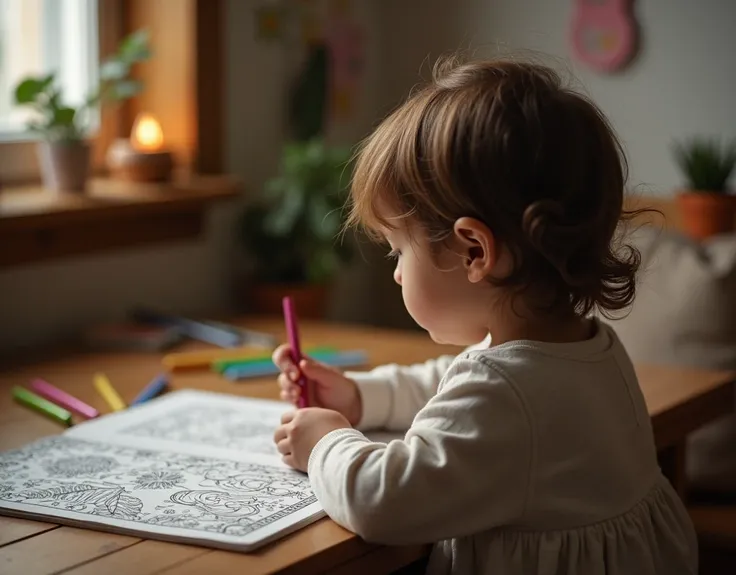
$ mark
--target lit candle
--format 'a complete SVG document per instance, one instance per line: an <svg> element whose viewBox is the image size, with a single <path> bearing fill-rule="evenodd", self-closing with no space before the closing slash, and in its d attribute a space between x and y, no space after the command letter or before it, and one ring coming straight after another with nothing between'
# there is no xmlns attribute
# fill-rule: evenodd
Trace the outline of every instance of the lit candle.
<svg viewBox="0 0 736 575"><path fill-rule="evenodd" d="M131 136L131 144L134 149L141 152L156 152L162 149L164 140L162 130L159 123L155 117L150 114L144 113L138 116L134 124Z"/></svg>
<svg viewBox="0 0 736 575"><path fill-rule="evenodd" d="M142 113L136 117L129 139L120 139L113 143L108 152L107 158L108 166L113 176L122 179L146 182L165 181L170 179L173 166L172 155L164 146L164 134L158 121L152 114Z"/></svg>

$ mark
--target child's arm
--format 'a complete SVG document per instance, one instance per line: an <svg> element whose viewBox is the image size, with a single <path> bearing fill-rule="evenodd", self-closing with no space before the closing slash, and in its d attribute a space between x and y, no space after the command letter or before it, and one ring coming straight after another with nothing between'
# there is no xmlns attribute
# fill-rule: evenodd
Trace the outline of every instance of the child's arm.
<svg viewBox="0 0 736 575"><path fill-rule="evenodd" d="M336 521L370 541L393 544L426 543L470 534L510 523L522 516L525 508L532 464L534 437L528 413L514 386L492 368L478 360L458 359L447 375L441 391L419 412L404 441L392 441L388 445L371 442L355 429L340 429L327 434L315 446L309 460L308 471L314 490L327 513Z"/></svg>
<svg viewBox="0 0 736 575"><path fill-rule="evenodd" d="M356 427L361 430L384 429L402 431L408 429L417 414L436 393L441 380L454 360L456 356L444 355L424 363L405 366L394 364L383 365L368 372L346 372L345 376L356 382L361 396L362 406L362 417ZM488 339L467 350L488 346Z"/></svg>
<svg viewBox="0 0 736 575"><path fill-rule="evenodd" d="M425 363L406 366L392 364L384 365L367 372L348 372L344 375L356 382L361 397L362 416L357 426L358 429L367 430L372 429L407 430L416 415L436 393L439 383L454 359L454 356L441 356Z"/></svg>

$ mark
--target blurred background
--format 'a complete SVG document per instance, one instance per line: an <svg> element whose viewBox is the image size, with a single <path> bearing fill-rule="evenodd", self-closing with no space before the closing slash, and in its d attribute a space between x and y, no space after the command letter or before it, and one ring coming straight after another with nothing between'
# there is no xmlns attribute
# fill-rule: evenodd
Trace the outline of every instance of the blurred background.
<svg viewBox="0 0 736 575"><path fill-rule="evenodd" d="M443 54L463 49L482 56L535 58L553 66L600 105L623 142L631 166L626 207L654 206L665 216L647 222L631 237L645 263L633 311L613 324L634 362L736 371L736 197L731 193L736 155L736 64L736 0L159 0L0 0L0 356L12 357L82 337L104 339L104 326L125 322L139 309L225 322L258 314L279 316L281 295L293 294L300 316L344 323L416 329L404 308L383 248L352 234L339 238L352 149L417 84L430 77L432 63ZM691 435L686 469L693 491L724 505L711 523L718 542L703 557L704 573L733 573L736 562L736 418L730 416Z"/></svg>
<svg viewBox="0 0 736 575"><path fill-rule="evenodd" d="M665 212L674 211L673 197L690 185L673 152L673 143L697 136L732 137L736 127L734 48L735 1L640 0L623 14L617 2L590 3L571 0L63 0L0 0L0 262L0 348L7 351L62 339L95 323L122 319L134 305L146 305L188 315L223 317L246 311L268 313L279 288L293 292L308 287L303 312L333 320L412 328L382 250L359 240L336 246L341 188L347 184L346 153L431 70L432 61L445 52L468 48L480 55L535 56L574 76L610 118L630 155L630 188L640 197L662 199ZM39 158L58 168L65 141L87 141L92 159L84 191L56 191ZM153 118L153 143L145 141L148 115ZM37 122L35 133L27 130L27 121ZM165 164L173 159L172 180Z"/></svg>

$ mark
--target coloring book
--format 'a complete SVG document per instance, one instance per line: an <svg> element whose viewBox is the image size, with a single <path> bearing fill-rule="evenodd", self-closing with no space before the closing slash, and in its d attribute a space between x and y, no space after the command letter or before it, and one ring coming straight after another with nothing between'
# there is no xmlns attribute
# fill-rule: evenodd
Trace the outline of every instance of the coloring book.
<svg viewBox="0 0 736 575"><path fill-rule="evenodd" d="M4 514L144 537L239 551L250 551L309 524L324 516L306 475L283 465L272 438L282 414L291 407L285 403L185 390L78 425L57 436L45 438L22 448L0 454L0 514ZM374 440L390 441L390 436L379 435Z"/></svg>

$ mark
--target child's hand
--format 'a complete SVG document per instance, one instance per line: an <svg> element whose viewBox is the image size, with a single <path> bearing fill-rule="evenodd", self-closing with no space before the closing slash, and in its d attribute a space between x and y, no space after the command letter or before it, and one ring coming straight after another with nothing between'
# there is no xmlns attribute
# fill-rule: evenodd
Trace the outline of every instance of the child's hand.
<svg viewBox="0 0 736 575"><path fill-rule="evenodd" d="M306 473L310 455L313 449L320 439L330 432L339 429L352 427L342 414L335 411L321 408L304 408L296 411L287 413L282 416L282 424L276 431L274 437L278 450L282 455L282 460L288 465Z"/></svg>
<svg viewBox="0 0 736 575"><path fill-rule="evenodd" d="M338 412L346 418L351 426L357 425L362 416L362 402L356 383L351 379L345 377L341 371L335 368L305 357L297 368L291 360L291 348L287 345L282 345L274 351L272 359L282 372L277 379L282 391L280 395L283 400L296 404L302 391L296 383L299 379L300 371L310 382L310 405L330 409Z"/></svg>

